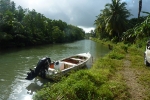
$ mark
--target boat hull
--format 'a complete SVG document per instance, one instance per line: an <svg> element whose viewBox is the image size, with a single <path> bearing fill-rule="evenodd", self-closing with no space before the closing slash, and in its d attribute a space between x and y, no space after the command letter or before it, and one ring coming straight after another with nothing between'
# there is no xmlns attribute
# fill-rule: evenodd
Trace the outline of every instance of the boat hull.
<svg viewBox="0 0 150 100"><path fill-rule="evenodd" d="M72 64L72 66L70 65L72 67L67 68L63 70L56 70L49 68L49 69L46 74L46 78L49 79L54 80L58 80L62 77L69 74L70 72L78 70L84 67L89 60L90 60L91 56L89 53L84 53L76 55L79 57L85 57L85 60L81 62L80 62L77 64ZM67 59L65 58L61 60L62 62L66 60L64 59ZM76 59L74 60L78 60L80 59ZM70 57L69 57L68 58L72 58ZM65 63L67 62L63 62ZM67 64L69 64L68 62Z"/></svg>
<svg viewBox="0 0 150 100"><path fill-rule="evenodd" d="M80 69L86 66L86 62L84 62L84 63L78 66L75 66L71 68L61 71L57 71L56 73L50 74L52 72L47 72L46 74L46 78L52 80L59 80L61 77L66 76L73 71L79 70Z"/></svg>

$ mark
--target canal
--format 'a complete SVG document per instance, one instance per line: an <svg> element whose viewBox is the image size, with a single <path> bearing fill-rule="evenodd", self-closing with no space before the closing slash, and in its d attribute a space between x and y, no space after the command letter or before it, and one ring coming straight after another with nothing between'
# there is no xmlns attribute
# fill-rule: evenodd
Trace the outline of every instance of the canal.
<svg viewBox="0 0 150 100"><path fill-rule="evenodd" d="M50 57L52 61L53 60L58 60L75 54L87 52L90 52L94 59L99 58L97 57L102 57L109 52L108 47L95 42L90 40L80 40L82 41L71 42L73 43L57 44L53 44L41 46L33 47L31 48L15 49L12 50L10 49L3 51L0 52L0 96L0 100L31 100L32 97L34 93L42 87L48 80L38 79L37 78L36 83L35 80L30 81L26 80L25 81L26 74L29 70L29 68L34 68L39 60L44 57ZM87 66L91 67L91 66L90 62Z"/></svg>

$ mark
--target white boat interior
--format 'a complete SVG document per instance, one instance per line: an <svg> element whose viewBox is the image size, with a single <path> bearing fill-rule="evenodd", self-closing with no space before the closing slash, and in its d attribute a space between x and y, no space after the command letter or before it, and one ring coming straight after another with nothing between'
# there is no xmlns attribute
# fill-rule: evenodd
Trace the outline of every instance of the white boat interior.
<svg viewBox="0 0 150 100"><path fill-rule="evenodd" d="M79 56L73 56L68 58L67 58L60 60L61 61L51 63L49 69L49 70L53 71L51 70L61 70L62 71L63 70L74 66L85 62L88 58L89 57Z"/></svg>

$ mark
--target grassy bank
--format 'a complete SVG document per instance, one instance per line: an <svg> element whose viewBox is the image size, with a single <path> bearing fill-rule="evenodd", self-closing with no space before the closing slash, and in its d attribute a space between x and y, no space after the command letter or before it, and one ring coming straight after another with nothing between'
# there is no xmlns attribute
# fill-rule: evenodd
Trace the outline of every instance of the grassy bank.
<svg viewBox="0 0 150 100"><path fill-rule="evenodd" d="M105 45L109 45L112 47L112 51L104 57L102 58L97 59L94 63L91 69L84 69L73 73L66 78L64 78L60 81L59 82L52 85L49 83L41 90L37 92L37 93L34 97L35 100L53 100L58 99L67 100L91 100L91 99L95 100L99 100L103 99L108 100L117 100L136 99L150 99L149 88L150 90L150 77L149 79L150 74L149 71L150 71L149 67L146 67L143 62L143 49L139 47L138 49L136 45L131 45L131 46L123 44L123 43L114 44L110 43L112 42L100 41L96 39L93 41L96 41Z"/></svg>

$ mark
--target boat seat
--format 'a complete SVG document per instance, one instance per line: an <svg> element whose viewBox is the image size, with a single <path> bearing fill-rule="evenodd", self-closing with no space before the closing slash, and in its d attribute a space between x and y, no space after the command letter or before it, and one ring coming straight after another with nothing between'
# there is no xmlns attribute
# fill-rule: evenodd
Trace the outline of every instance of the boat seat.
<svg viewBox="0 0 150 100"><path fill-rule="evenodd" d="M73 65L77 65L69 62L65 62L63 61L64 64Z"/></svg>
<svg viewBox="0 0 150 100"><path fill-rule="evenodd" d="M79 61L83 61L85 60L75 58L71 58L70 59Z"/></svg>

